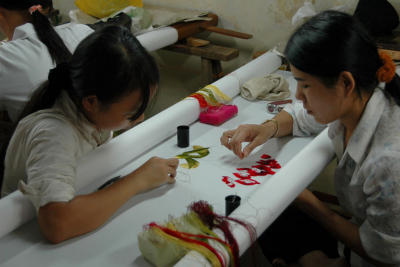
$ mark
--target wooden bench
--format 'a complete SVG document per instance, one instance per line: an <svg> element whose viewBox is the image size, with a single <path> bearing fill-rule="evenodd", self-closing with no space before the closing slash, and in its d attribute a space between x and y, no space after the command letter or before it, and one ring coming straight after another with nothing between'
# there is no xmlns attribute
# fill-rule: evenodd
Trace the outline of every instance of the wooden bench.
<svg viewBox="0 0 400 267"><path fill-rule="evenodd" d="M400 61L400 28L396 28L391 34L389 34L375 38L376 44L377 42L378 49L386 52L391 56L393 60L398 61Z"/></svg>
<svg viewBox="0 0 400 267"><path fill-rule="evenodd" d="M235 58L239 56L239 50L235 48L231 48L212 44L197 47L188 45L184 43L177 43L164 48L164 49L180 53L191 55L199 56L201 57L202 75L203 82L206 84L209 84L222 77L222 72L221 61L228 61Z"/></svg>

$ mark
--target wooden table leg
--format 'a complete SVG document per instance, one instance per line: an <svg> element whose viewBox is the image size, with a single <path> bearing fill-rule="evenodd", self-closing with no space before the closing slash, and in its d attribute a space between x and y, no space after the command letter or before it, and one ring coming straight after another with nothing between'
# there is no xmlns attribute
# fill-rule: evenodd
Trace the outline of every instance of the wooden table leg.
<svg viewBox="0 0 400 267"><path fill-rule="evenodd" d="M201 59L202 69L202 80L205 84L209 84L217 80L221 77L222 69L221 62L218 60L213 60L202 57Z"/></svg>

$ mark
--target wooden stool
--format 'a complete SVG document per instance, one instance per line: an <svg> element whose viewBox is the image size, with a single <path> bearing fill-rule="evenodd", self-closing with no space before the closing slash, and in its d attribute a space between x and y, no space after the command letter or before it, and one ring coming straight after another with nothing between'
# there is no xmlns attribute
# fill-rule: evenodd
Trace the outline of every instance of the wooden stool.
<svg viewBox="0 0 400 267"><path fill-rule="evenodd" d="M202 71L202 79L205 84L209 84L222 77L222 72L221 61L228 61L234 58L238 57L239 53L238 49L221 46L210 44L203 46L197 47L191 46L181 43L177 43L164 48L164 49L180 53L199 56L201 57Z"/></svg>

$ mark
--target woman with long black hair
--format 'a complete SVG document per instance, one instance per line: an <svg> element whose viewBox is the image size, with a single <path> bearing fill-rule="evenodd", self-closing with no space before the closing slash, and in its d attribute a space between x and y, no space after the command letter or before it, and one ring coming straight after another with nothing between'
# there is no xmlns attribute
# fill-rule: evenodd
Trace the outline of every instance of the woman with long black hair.
<svg viewBox="0 0 400 267"><path fill-rule="evenodd" d="M83 39L94 31L89 27L82 24L65 24L57 27L53 27L46 15L47 10L52 7L52 0L0 0L0 31L7 37L8 41L0 45L0 111L7 111L8 115L12 122L15 122L35 89L43 82L47 79L49 70L57 64L68 60L78 44Z"/></svg>
<svg viewBox="0 0 400 267"><path fill-rule="evenodd" d="M112 136L112 131L128 128L143 120L146 107L156 91L159 83L159 73L156 63L135 37L125 28L117 26L107 26L90 35L80 43L69 61L59 64L50 71L48 80L35 93L22 114L23 118L19 123L9 143L4 163L5 168L2 189L2 197L18 189L31 200L38 213L38 221L42 232L47 239L55 243L89 232L101 226L127 201L134 195L166 183L174 183L178 162L177 158L165 159L153 157L137 169L108 186L93 193L84 195L76 195L76 171L79 160L89 152L108 141Z"/></svg>
<svg viewBox="0 0 400 267"><path fill-rule="evenodd" d="M329 259L344 255L351 266L400 266L400 99L400 78L395 72L395 66L389 55L379 53L376 44L359 22L352 16L337 11L326 11L312 18L294 32L287 44L285 54L297 83L296 97L304 105L293 105L286 108L274 118L260 125L241 125L236 130L225 131L220 142L241 158L248 156L254 148L264 143L271 138L289 135L304 136L318 133L328 125L328 134L334 146L338 163L334 176L335 188L341 207L352 216L350 221L334 212L307 190L299 195L292 206L283 213L264 233L259 240L264 252L271 262L281 265L295 263L299 263L303 266L331 266L338 263L346 266L346 262ZM343 244L346 249L338 251L337 240ZM242 149L242 142L250 143Z"/></svg>

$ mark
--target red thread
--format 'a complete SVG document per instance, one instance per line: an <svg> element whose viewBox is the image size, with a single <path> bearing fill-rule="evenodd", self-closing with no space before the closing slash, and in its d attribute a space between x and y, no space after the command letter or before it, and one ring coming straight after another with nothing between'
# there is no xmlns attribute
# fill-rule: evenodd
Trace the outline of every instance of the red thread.
<svg viewBox="0 0 400 267"><path fill-rule="evenodd" d="M195 93L190 95L191 97L196 98L200 106L200 108L207 108L209 106L208 103L202 95L197 93Z"/></svg>
<svg viewBox="0 0 400 267"><path fill-rule="evenodd" d="M265 176L269 174L270 174L268 170L268 168L267 168L263 165L253 165L251 169L250 170L250 174L251 172L252 176Z"/></svg>
<svg viewBox="0 0 400 267"><path fill-rule="evenodd" d="M259 182L253 179L249 178L244 178L246 179L238 179L234 182L247 186L253 185L260 184Z"/></svg>
<svg viewBox="0 0 400 267"><path fill-rule="evenodd" d="M274 175L276 172L271 169L280 169L281 165L274 159L270 155L264 154L260 156L261 159L257 161L257 165L254 165L249 168L237 168L238 172L234 172L233 175L239 179L234 180L227 176L223 176L222 181L230 187L233 188L234 186L233 182L239 183L239 184L247 186L253 185L260 184L259 182L250 178L252 177Z"/></svg>
<svg viewBox="0 0 400 267"><path fill-rule="evenodd" d="M252 167L257 169L262 170L262 174L261 176L271 175L275 174L275 172L271 170L272 169L268 166L264 165L253 165Z"/></svg>
<svg viewBox="0 0 400 267"><path fill-rule="evenodd" d="M251 177L252 175L248 172L241 172L237 173L233 173L233 175L240 179L246 179Z"/></svg>
<svg viewBox="0 0 400 267"><path fill-rule="evenodd" d="M223 232L226 239L230 245L232 249L233 259L234 266L240 266L239 255L239 248L236 240L232 234L230 228L229 223L221 216L213 212L211 206L205 201L199 201L192 204L189 208L192 211L196 213L203 222L205 224L211 229L215 227L219 229Z"/></svg>
<svg viewBox="0 0 400 267"><path fill-rule="evenodd" d="M277 169L281 168L281 166L276 160L272 159L268 160L260 160L255 163L258 163L259 164L268 166L272 168Z"/></svg>
<svg viewBox="0 0 400 267"><path fill-rule="evenodd" d="M175 231L165 227L158 225L154 222L153 222L148 225L151 227L156 227L163 231L164 232L170 235L183 240L190 243L194 243L198 245L200 245L206 248L211 251L211 252L217 256L219 262L220 262L221 266L224 266L224 261L219 253L211 246L208 243L194 239L189 238L184 235L199 238L212 239L224 244L230 247L229 244L217 238L209 236L201 235L195 235L187 233Z"/></svg>
<svg viewBox="0 0 400 267"><path fill-rule="evenodd" d="M253 225L250 224L237 219L225 216L221 216L213 212L212 207L205 201L199 201L193 203L188 209L196 213L203 222L205 224L210 228L216 227L222 230L225 236L225 238L231 246L233 251L235 267L240 265L239 256L239 248L237 242L232 233L230 229L230 225L228 221L229 220L239 224L245 228L248 231L252 246L253 246L257 238L256 230Z"/></svg>
<svg viewBox="0 0 400 267"><path fill-rule="evenodd" d="M231 188L235 187L235 184L232 182L235 181L231 178L227 176L223 176L222 181L227 184L227 186L231 187Z"/></svg>

